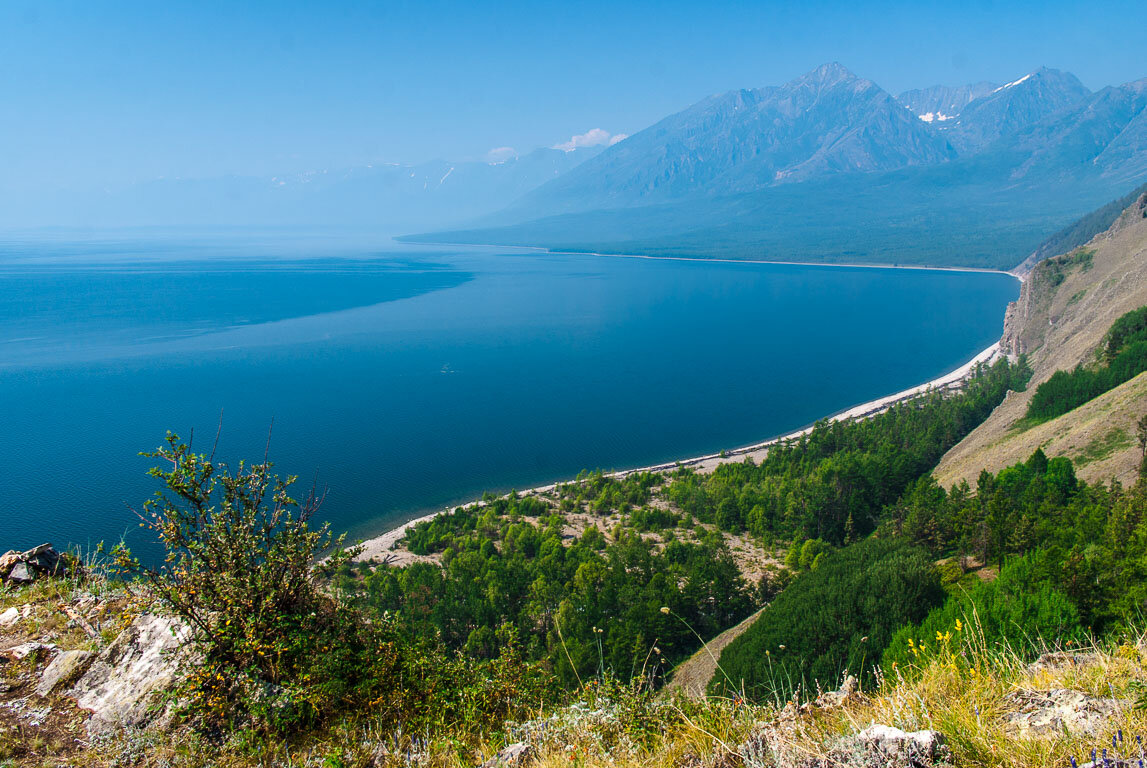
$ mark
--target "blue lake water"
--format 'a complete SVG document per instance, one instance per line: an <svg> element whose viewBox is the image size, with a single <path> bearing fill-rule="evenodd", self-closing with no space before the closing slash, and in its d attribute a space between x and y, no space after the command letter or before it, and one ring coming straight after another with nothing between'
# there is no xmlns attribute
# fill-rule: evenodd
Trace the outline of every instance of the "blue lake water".
<svg viewBox="0 0 1147 768"><path fill-rule="evenodd" d="M583 468L639 466L749 444L950 371L999 338L1005 305L1019 294L1016 280L1000 274L634 259L457 248L419 248L332 240L238 237L80 241L32 239L0 243L0 549L117 541L122 536L143 552L151 551L133 513L157 487L138 452L155 448L170 428L209 451L223 412L219 457L261 459L269 425L275 421L270 453L278 469L330 488L322 516L355 538L376 533L418 513L495 491L526 487L571 476Z"/></svg>

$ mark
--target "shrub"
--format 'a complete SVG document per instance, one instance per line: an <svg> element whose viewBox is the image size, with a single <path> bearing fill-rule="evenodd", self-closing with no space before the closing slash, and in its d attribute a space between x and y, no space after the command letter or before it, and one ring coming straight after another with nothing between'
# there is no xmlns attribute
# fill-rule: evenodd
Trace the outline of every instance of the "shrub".
<svg viewBox="0 0 1147 768"><path fill-rule="evenodd" d="M332 537L328 526L309 526L322 500L311 492L301 504L288 494L296 478L271 475L271 463L240 464L237 471L191 450L170 432L165 446L147 455L169 464L150 471L164 486L145 506L144 523L156 532L167 553L158 568L143 564L121 545L114 554L119 567L146 581L155 595L192 629L198 660L182 672L180 696L184 713L205 728L249 729L280 734L328 722L333 716L353 713L369 703L373 715L409 727L445 729L462 720L472 727L496 724L543 700L554 690L551 677L535 665L523 663L513 633L497 639L500 652L492 661L478 661L447 651L436 638L411 639L397 621L383 615L368 621L361 612L324 587L323 578L340 571L345 580L351 553L342 548L342 537Z"/></svg>
<svg viewBox="0 0 1147 768"><path fill-rule="evenodd" d="M944 594L937 574L924 551L901 542L874 538L836 552L822 553L819 566L798 576L745 632L724 649L720 657L720 668L708 687L711 693L727 693L731 687L754 699L787 697L798 685L807 691L815 686L836 687L845 671L872 680L871 667L880 661L881 652L899 626L923 619L931 608L942 601Z"/></svg>
<svg viewBox="0 0 1147 768"><path fill-rule="evenodd" d="M1009 562L996 580L975 585L972 589L953 595L941 606L933 610L920 624L906 626L897 631L884 654L886 670L894 663L902 669L921 663L929 645L954 639L983 647L1003 649L1025 658L1041 651L1044 639L1064 643L1083 639L1084 635L1076 608L1068 597L1046 579L1042 553L1033 553Z"/></svg>

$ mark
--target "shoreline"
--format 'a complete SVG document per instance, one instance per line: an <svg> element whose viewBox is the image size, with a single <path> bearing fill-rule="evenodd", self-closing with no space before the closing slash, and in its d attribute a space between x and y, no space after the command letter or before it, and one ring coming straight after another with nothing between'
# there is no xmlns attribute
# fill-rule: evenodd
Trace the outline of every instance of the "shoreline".
<svg viewBox="0 0 1147 768"><path fill-rule="evenodd" d="M919 385L845 409L827 417L828 422L844 421L868 418L879 414L897 404L917 397L931 391L958 387L979 363L991 364L1004 355L998 340L955 370ZM622 478L639 472L666 472L685 467L692 467L703 473L710 472L721 464L748 459L759 461L771 446L800 437L811 432L815 424L802 429L738 448L651 465L608 472L607 477ZM484 504L480 498L425 514L407 521L379 535L365 539L358 544L362 549L355 561L384 561L408 530L420 523L451 512L457 508ZM573 481L568 479L516 492L521 496L544 494L553 490L559 485Z"/></svg>
<svg viewBox="0 0 1147 768"><path fill-rule="evenodd" d="M1020 264L1010 270L971 267L887 264L873 263L840 263L751 259L712 258L689 256L680 256L594 252L567 250L557 250L541 246L507 245L503 246L482 243L424 242L407 242L392 237L393 242L416 246L482 248L497 250L510 250L559 255L593 256L598 257L738 264L756 264L843 268L890 269L949 272L964 272L1009 275L1022 284L1026 277L1018 271Z"/></svg>

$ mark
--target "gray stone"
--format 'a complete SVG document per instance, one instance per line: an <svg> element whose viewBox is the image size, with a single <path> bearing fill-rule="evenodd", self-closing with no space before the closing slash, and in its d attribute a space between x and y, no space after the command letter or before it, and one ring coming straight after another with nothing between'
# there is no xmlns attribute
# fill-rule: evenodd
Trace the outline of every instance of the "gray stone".
<svg viewBox="0 0 1147 768"><path fill-rule="evenodd" d="M95 655L92 651L73 650L62 652L55 657L42 674L41 680L36 689L36 694L42 697L47 697L58 689L69 684L82 674Z"/></svg>
<svg viewBox="0 0 1147 768"><path fill-rule="evenodd" d="M37 656L57 651L57 646L50 643L28 642L0 651L0 660L17 661L22 660L30 656Z"/></svg>
<svg viewBox="0 0 1147 768"><path fill-rule="evenodd" d="M37 572L49 575L57 575L61 569L61 556L50 543L45 543L22 553L21 559Z"/></svg>
<svg viewBox="0 0 1147 768"><path fill-rule="evenodd" d="M934 761L944 757L945 739L939 732L928 730L906 732L900 729L883 725L873 725L857 734L856 740L864 745L871 751L891 757L898 757ZM915 764L906 761L906 765Z"/></svg>
<svg viewBox="0 0 1147 768"><path fill-rule="evenodd" d="M845 737L825 745L823 753L812 753L801 745L799 735L780 722L759 726L739 751L745 764L751 768L858 768L941 768L951 765L951 756L940 733L933 731L906 732L900 729L883 725L873 725L857 734Z"/></svg>
<svg viewBox="0 0 1147 768"><path fill-rule="evenodd" d="M19 622L22 617L20 611L17 607L12 606L0 614L0 627L9 627L14 625Z"/></svg>
<svg viewBox="0 0 1147 768"><path fill-rule="evenodd" d="M1019 690L1008 695L1006 700L1014 709L1004 717L1008 731L1023 736L1059 735L1066 731L1075 735L1089 735L1099 733L1122 708L1129 707L1131 702L1108 698L1091 697L1081 692L1067 689L1055 689L1048 691Z"/></svg>
<svg viewBox="0 0 1147 768"><path fill-rule="evenodd" d="M482 764L481 768L517 768L523 766L534 757L534 749L528 742L519 742L507 746L497 752L494 756Z"/></svg>
<svg viewBox="0 0 1147 768"><path fill-rule="evenodd" d="M150 710L154 695L170 689L175 683L180 650L190 637L190 630L173 619L152 614L144 614L139 617L103 650L67 695L75 699L78 706L93 712L88 722L88 733L94 734L122 727L142 726L154 715Z"/></svg>
<svg viewBox="0 0 1147 768"><path fill-rule="evenodd" d="M36 572L25 562L21 561L16 563L9 572L7 577L9 581L18 584L25 584L33 582L36 577Z"/></svg>

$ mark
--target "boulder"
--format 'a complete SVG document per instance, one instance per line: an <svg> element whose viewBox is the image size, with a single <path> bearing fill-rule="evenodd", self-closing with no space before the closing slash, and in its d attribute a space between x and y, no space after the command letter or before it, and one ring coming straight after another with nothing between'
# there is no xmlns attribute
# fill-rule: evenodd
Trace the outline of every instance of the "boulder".
<svg viewBox="0 0 1147 768"><path fill-rule="evenodd" d="M71 683L83 673L96 654L90 651L73 650L59 653L42 673L41 680L35 691L38 696L47 697L58 689Z"/></svg>
<svg viewBox="0 0 1147 768"><path fill-rule="evenodd" d="M101 652L67 695L74 699L79 707L93 712L88 724L89 734L94 734L119 728L145 725L154 714L149 711L154 695L170 689L174 685L181 650L191 635L189 628L170 618L152 614L145 614L140 616Z"/></svg>
<svg viewBox="0 0 1147 768"><path fill-rule="evenodd" d="M20 561L22 553L14 550L9 550L0 556L0 579L6 578L9 571L16 563Z"/></svg>
<svg viewBox="0 0 1147 768"><path fill-rule="evenodd" d="M1098 662L1100 654L1093 652L1083 652L1077 653L1066 651L1053 651L1041 654L1036 660L1027 666L1027 672L1032 675L1046 671L1055 672L1073 668L1089 666Z"/></svg>
<svg viewBox="0 0 1147 768"><path fill-rule="evenodd" d="M0 652L0 661L19 661L31 656L35 657L55 652L58 647L50 643L29 642L8 648Z"/></svg>
<svg viewBox="0 0 1147 768"><path fill-rule="evenodd" d="M21 611L17 607L12 606L0 614L0 628L10 627L19 622L22 617Z"/></svg>
<svg viewBox="0 0 1147 768"><path fill-rule="evenodd" d="M943 765L949 758L944 737L939 732L928 730L906 732L900 729L883 725L873 725L858 734L856 740L866 754L888 760L887 765L920 766Z"/></svg>
<svg viewBox="0 0 1147 768"><path fill-rule="evenodd" d="M37 572L46 575L58 575L62 569L62 557L49 542L22 553L22 560Z"/></svg>
<svg viewBox="0 0 1147 768"><path fill-rule="evenodd" d="M819 749L810 749L797 734L780 729L773 725L766 725L758 728L739 751L745 765L751 768L808 768L940 768L951 765L951 755L940 733L933 731L906 732L900 729L883 725L873 725L857 734L842 738Z"/></svg>
<svg viewBox="0 0 1147 768"><path fill-rule="evenodd" d="M18 584L30 583L42 575L58 575L62 570L62 558L49 542L23 552L9 551L0 557L0 580Z"/></svg>
<svg viewBox="0 0 1147 768"><path fill-rule="evenodd" d="M22 561L16 563L10 570L7 576L7 580L12 583L19 584L27 584L33 582L36 577L36 572L26 563Z"/></svg>
<svg viewBox="0 0 1147 768"><path fill-rule="evenodd" d="M518 742L507 746L500 750L492 757L481 765L481 768L520 768L534 757L534 749L528 742Z"/></svg>
<svg viewBox="0 0 1147 768"><path fill-rule="evenodd" d="M1108 698L1091 697L1081 692L1067 689L1055 689L1048 691L1018 690L1008 695L1006 699L1013 709L1005 717L1006 728L1011 732L1023 736L1058 735L1067 732L1076 735L1097 734L1123 708L1129 707L1131 702Z"/></svg>

